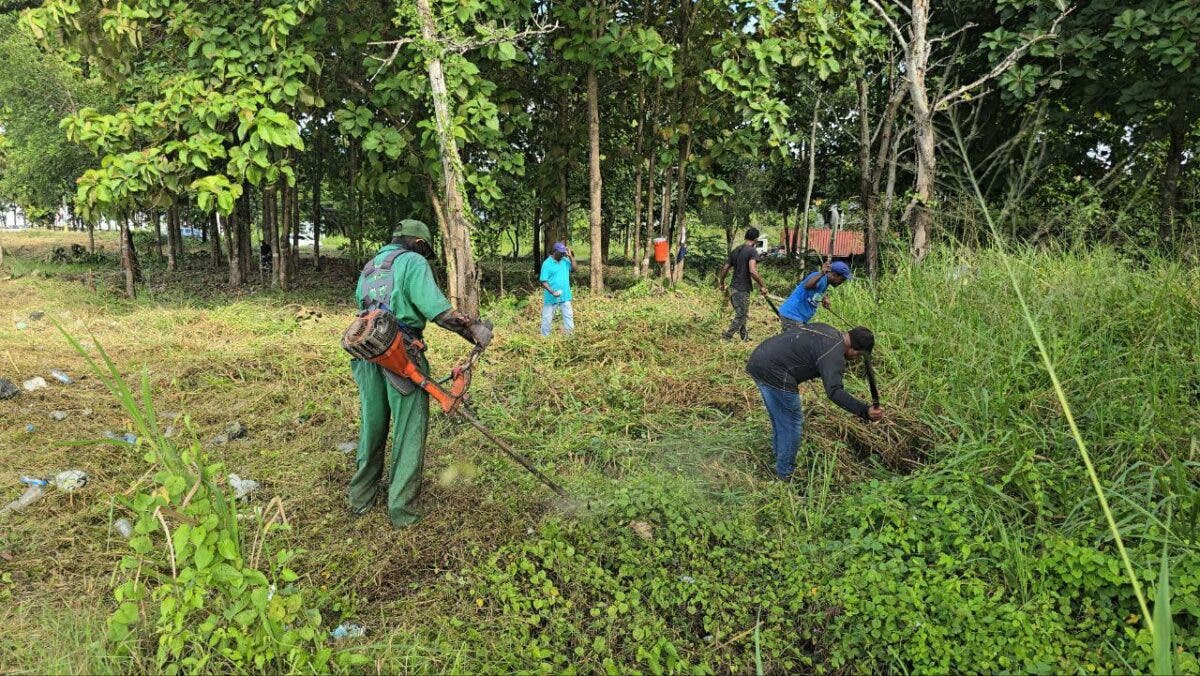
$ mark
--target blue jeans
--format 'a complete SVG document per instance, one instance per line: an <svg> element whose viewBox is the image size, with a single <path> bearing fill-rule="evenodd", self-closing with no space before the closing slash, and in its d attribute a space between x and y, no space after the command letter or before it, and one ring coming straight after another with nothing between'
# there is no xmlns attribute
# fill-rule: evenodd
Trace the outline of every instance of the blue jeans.
<svg viewBox="0 0 1200 676"><path fill-rule="evenodd" d="M552 322L556 311L561 311L563 329L567 334L571 334L574 329L573 312L571 301L565 301L558 303L548 303L544 302L541 315L541 320L540 331L542 336L548 336L551 331Z"/></svg>
<svg viewBox="0 0 1200 676"><path fill-rule="evenodd" d="M777 476L781 479L787 479L794 471L798 446L802 435L803 419L800 397L797 391L784 391L755 380L770 417L773 435L772 442L775 458L775 468Z"/></svg>

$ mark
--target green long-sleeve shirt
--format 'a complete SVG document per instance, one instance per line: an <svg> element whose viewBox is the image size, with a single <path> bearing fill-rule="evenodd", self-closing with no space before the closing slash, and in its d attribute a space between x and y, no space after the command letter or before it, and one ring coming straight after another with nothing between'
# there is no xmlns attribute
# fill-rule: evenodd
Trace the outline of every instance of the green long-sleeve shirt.
<svg viewBox="0 0 1200 676"><path fill-rule="evenodd" d="M419 331L425 327L426 323L451 308L451 304L436 284L430 266L424 257L415 252L406 252L396 257L392 264L393 287L389 298L373 298L376 302L386 304L400 323ZM394 244L389 244L381 249L372 260L380 266L388 253L403 248ZM358 306L363 308L363 280L360 276L355 293L355 299Z"/></svg>

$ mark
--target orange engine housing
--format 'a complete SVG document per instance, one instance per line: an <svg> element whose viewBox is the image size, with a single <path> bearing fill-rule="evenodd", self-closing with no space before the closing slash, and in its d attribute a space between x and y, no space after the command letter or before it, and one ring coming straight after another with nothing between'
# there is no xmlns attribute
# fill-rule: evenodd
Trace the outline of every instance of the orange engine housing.
<svg viewBox="0 0 1200 676"><path fill-rule="evenodd" d="M360 314L345 331L342 338L342 347L352 356L369 361L411 381L434 398L445 413L453 413L465 395L470 383L470 369L456 367L451 373L449 389L444 388L424 374L410 356L409 351L419 352L424 349L424 344L418 339L408 337L401 329L394 315L383 310L377 309Z"/></svg>

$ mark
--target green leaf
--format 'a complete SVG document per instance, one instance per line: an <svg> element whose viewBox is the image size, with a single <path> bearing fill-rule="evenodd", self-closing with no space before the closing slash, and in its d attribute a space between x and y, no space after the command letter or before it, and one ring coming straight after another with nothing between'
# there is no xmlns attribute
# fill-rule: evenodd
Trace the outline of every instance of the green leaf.
<svg viewBox="0 0 1200 676"><path fill-rule="evenodd" d="M1164 544L1160 567L1160 571L1153 613L1153 674L1158 675L1167 675L1175 673L1173 662L1173 620L1171 610L1169 578L1169 566L1166 545Z"/></svg>
<svg viewBox="0 0 1200 676"><path fill-rule="evenodd" d="M235 561L240 558L237 546L232 540L227 537L222 537L218 542L218 551L224 559L231 561Z"/></svg>
<svg viewBox="0 0 1200 676"><path fill-rule="evenodd" d="M214 558L214 553L211 547L205 546L198 546L194 556L194 560L198 569L203 570L211 564Z"/></svg>

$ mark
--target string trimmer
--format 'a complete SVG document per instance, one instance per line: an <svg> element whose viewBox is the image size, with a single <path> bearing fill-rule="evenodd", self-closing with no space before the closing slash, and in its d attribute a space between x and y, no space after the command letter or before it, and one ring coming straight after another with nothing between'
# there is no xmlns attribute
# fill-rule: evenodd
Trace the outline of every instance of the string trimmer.
<svg viewBox="0 0 1200 676"><path fill-rule="evenodd" d="M377 309L360 314L348 328L342 337L342 347L353 356L374 363L407 380L428 393L447 415L465 420L510 457L561 497L568 497L566 491L539 470L526 458L500 439L477 419L464 400L470 383L472 369L484 349L476 346L465 361L453 367L450 375L440 381L434 381L420 370L417 358L426 347L421 339L404 331L392 313Z"/></svg>

